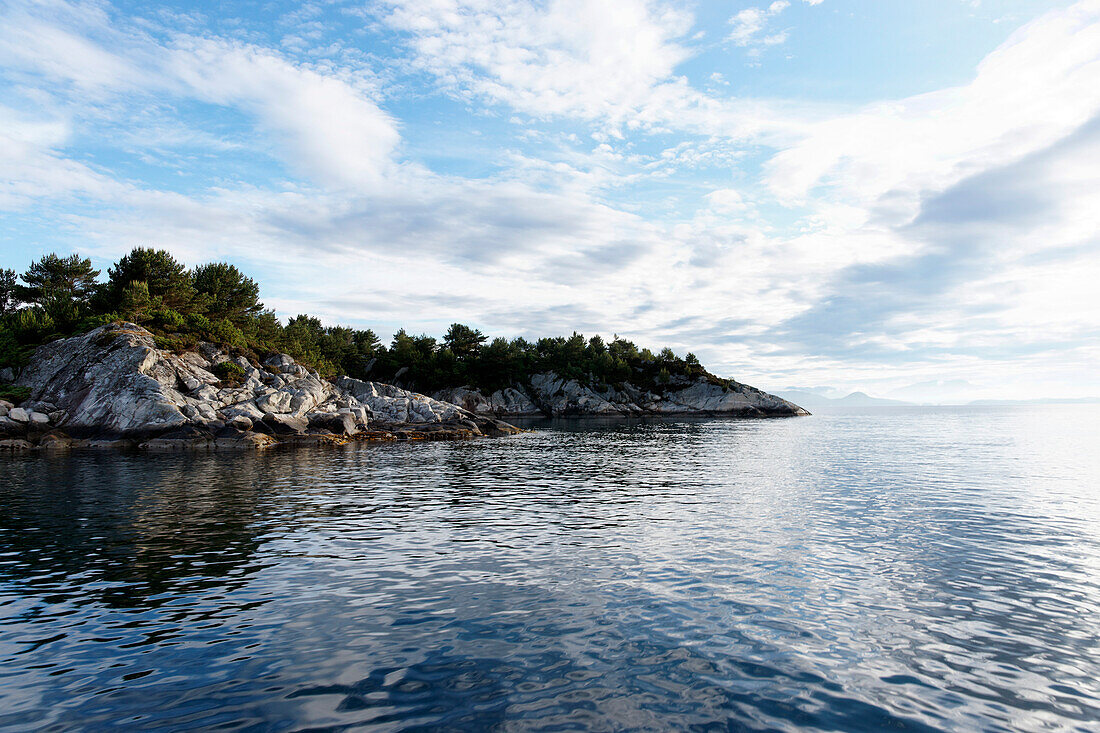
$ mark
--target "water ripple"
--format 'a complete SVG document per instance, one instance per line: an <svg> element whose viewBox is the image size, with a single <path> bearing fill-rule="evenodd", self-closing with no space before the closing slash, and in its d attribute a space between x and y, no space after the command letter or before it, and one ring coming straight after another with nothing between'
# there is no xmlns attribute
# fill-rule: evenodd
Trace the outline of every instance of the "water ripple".
<svg viewBox="0 0 1100 733"><path fill-rule="evenodd" d="M801 420L547 422L515 438L448 444L362 446L241 456L81 455L3 459L0 500L0 729L199 728L312 730L1093 730L1100 724L1100 506L1096 478L1100 413L1094 409L944 409L843 412Z"/></svg>

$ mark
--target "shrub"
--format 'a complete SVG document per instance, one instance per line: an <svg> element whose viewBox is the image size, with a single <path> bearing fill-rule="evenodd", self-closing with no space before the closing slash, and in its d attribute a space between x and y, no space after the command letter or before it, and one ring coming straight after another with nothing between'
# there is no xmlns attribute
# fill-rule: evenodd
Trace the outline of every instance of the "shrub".
<svg viewBox="0 0 1100 733"><path fill-rule="evenodd" d="M204 315L199 313L189 313L186 317L186 323L188 331L199 333L205 333L209 331L212 325L210 320Z"/></svg>
<svg viewBox="0 0 1100 733"><path fill-rule="evenodd" d="M229 383L234 384L240 382L244 375L244 369L236 363L229 361L218 362L209 370L224 383Z"/></svg>
<svg viewBox="0 0 1100 733"><path fill-rule="evenodd" d="M187 322L184 316L174 309L168 308L162 308L148 312L154 326L167 331L179 331L185 328Z"/></svg>
<svg viewBox="0 0 1100 733"><path fill-rule="evenodd" d="M29 398L31 393L30 389L24 386L11 384L0 385L0 398L17 404Z"/></svg>
<svg viewBox="0 0 1100 733"><path fill-rule="evenodd" d="M21 309L13 318L12 326L16 339L23 344L38 344L43 342L56 331L55 323L49 314L39 307Z"/></svg>
<svg viewBox="0 0 1100 733"><path fill-rule="evenodd" d="M213 323L207 333L211 341L222 345L241 348L247 347L247 340L242 331L226 319L221 319Z"/></svg>
<svg viewBox="0 0 1100 733"><path fill-rule="evenodd" d="M120 321L121 319L115 313L107 313L105 314L93 315L85 317L78 321L75 327L75 332L79 334L88 332L100 326Z"/></svg>

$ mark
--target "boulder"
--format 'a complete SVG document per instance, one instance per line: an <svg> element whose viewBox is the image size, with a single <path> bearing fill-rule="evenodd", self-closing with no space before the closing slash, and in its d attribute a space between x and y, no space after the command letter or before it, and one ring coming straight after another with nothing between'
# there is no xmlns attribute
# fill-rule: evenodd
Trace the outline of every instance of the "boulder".
<svg viewBox="0 0 1100 733"><path fill-rule="evenodd" d="M73 444L73 440L68 436L62 433L56 432L50 432L39 439L38 446L39 450L58 451L69 450Z"/></svg>
<svg viewBox="0 0 1100 733"><path fill-rule="evenodd" d="M275 354L264 361L263 365L276 372L290 372L296 364L293 358L286 354Z"/></svg>
<svg viewBox="0 0 1100 733"><path fill-rule="evenodd" d="M276 413L269 413L264 415L262 422L276 435L290 435L304 433L309 426L309 422L304 418L288 414Z"/></svg>
<svg viewBox="0 0 1100 733"><path fill-rule="evenodd" d="M250 431L253 426L253 420L242 414L238 414L227 421L226 426L244 432Z"/></svg>
<svg viewBox="0 0 1100 733"><path fill-rule="evenodd" d="M375 420L387 424L444 422L467 416L468 412L459 406L390 385L353 379L345 376L335 380L335 385L369 409Z"/></svg>
<svg viewBox="0 0 1100 733"><path fill-rule="evenodd" d="M20 452L29 451L33 448L31 443L23 439L8 438L0 440L0 451Z"/></svg>
<svg viewBox="0 0 1100 733"><path fill-rule="evenodd" d="M331 394L331 386L311 376L305 376L295 381L291 390L290 411L299 414L307 412L326 401Z"/></svg>
<svg viewBox="0 0 1100 733"><path fill-rule="evenodd" d="M226 419L230 420L238 416L242 416L247 418L254 422L262 419L266 413L253 402L249 401L245 401L224 408L222 412Z"/></svg>
<svg viewBox="0 0 1100 733"><path fill-rule="evenodd" d="M27 431L28 423L14 420L7 416L0 416L0 438L15 437L22 437Z"/></svg>
<svg viewBox="0 0 1100 733"><path fill-rule="evenodd" d="M69 415L66 425L68 432L109 433L124 435L164 431L188 422L179 408L186 400L175 388L179 381L179 358L160 352L153 342L152 334L135 324L123 323L102 326L84 335L52 342L38 348L28 366L20 376L19 384L30 388L32 400L48 399Z"/></svg>
<svg viewBox="0 0 1100 733"><path fill-rule="evenodd" d="M358 432L358 426L355 417L350 413L334 413L316 412L308 415L308 427L310 431L325 431L339 435L348 435Z"/></svg>
<svg viewBox="0 0 1100 733"><path fill-rule="evenodd" d="M292 412L292 406L293 396L290 392L278 391L268 393L254 400L257 407L262 413L274 413L279 414Z"/></svg>
<svg viewBox="0 0 1100 733"><path fill-rule="evenodd" d="M206 359L203 355L197 352L186 352L178 356L182 361L194 367L205 370L209 370L212 365L210 361Z"/></svg>
<svg viewBox="0 0 1100 733"><path fill-rule="evenodd" d="M475 414L518 417L525 416L540 416L544 413L526 392L516 387L510 387L487 394L467 386L443 390L434 394L432 398L445 402L453 403Z"/></svg>
<svg viewBox="0 0 1100 733"><path fill-rule="evenodd" d="M541 405L544 412L552 416L579 415L625 415L630 413L621 406L611 402L605 397L592 389L581 384L576 380L564 380L554 373L535 374L530 381L533 398Z"/></svg>

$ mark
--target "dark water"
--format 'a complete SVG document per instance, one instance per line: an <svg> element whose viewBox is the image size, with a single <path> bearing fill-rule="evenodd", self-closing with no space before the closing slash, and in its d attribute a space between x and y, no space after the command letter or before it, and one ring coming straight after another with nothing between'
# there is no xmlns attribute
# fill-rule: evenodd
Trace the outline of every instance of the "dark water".
<svg viewBox="0 0 1100 733"><path fill-rule="evenodd" d="M57 458L0 458L0 729L168 729L765 730L1098 730L1100 720L1100 411L1093 407L882 410L785 420L551 424L517 438L428 445L387 445L238 456L77 455Z"/></svg>

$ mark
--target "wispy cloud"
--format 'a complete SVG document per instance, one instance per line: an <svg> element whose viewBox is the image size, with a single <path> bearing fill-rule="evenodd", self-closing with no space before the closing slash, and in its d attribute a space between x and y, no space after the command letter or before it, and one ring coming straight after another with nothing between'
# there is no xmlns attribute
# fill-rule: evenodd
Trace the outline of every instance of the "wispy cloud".
<svg viewBox="0 0 1100 733"><path fill-rule="evenodd" d="M315 311L328 319L436 330L453 320L468 320L492 333L592 330L694 351L721 372L776 383L905 384L959 374L976 384L1017 384L1028 374L1073 385L1100 355L1099 312L1092 285L1100 274L1100 185L1095 162L1100 154L1100 2L1085 0L1031 20L986 56L967 84L860 106L736 95L744 50L777 43L800 6L782 1L741 10L710 47L698 40L698 19L681 7L637 0L601 3L416 0L370 6L338 49L331 37L338 25L321 7L283 23L274 36L218 29L199 16L172 22L126 17L109 4L9 4L0 22L0 212L8 211L4 231L50 221L50 248L62 241L108 259L139 243L171 247L189 262L226 257L256 269L281 312ZM479 126L489 160L468 160L462 174L410 153L410 142L454 124ZM3 254L16 267L27 259L22 240ZM723 67L698 69L706 54L722 52ZM380 49L367 48L356 32L383 36Z"/></svg>

